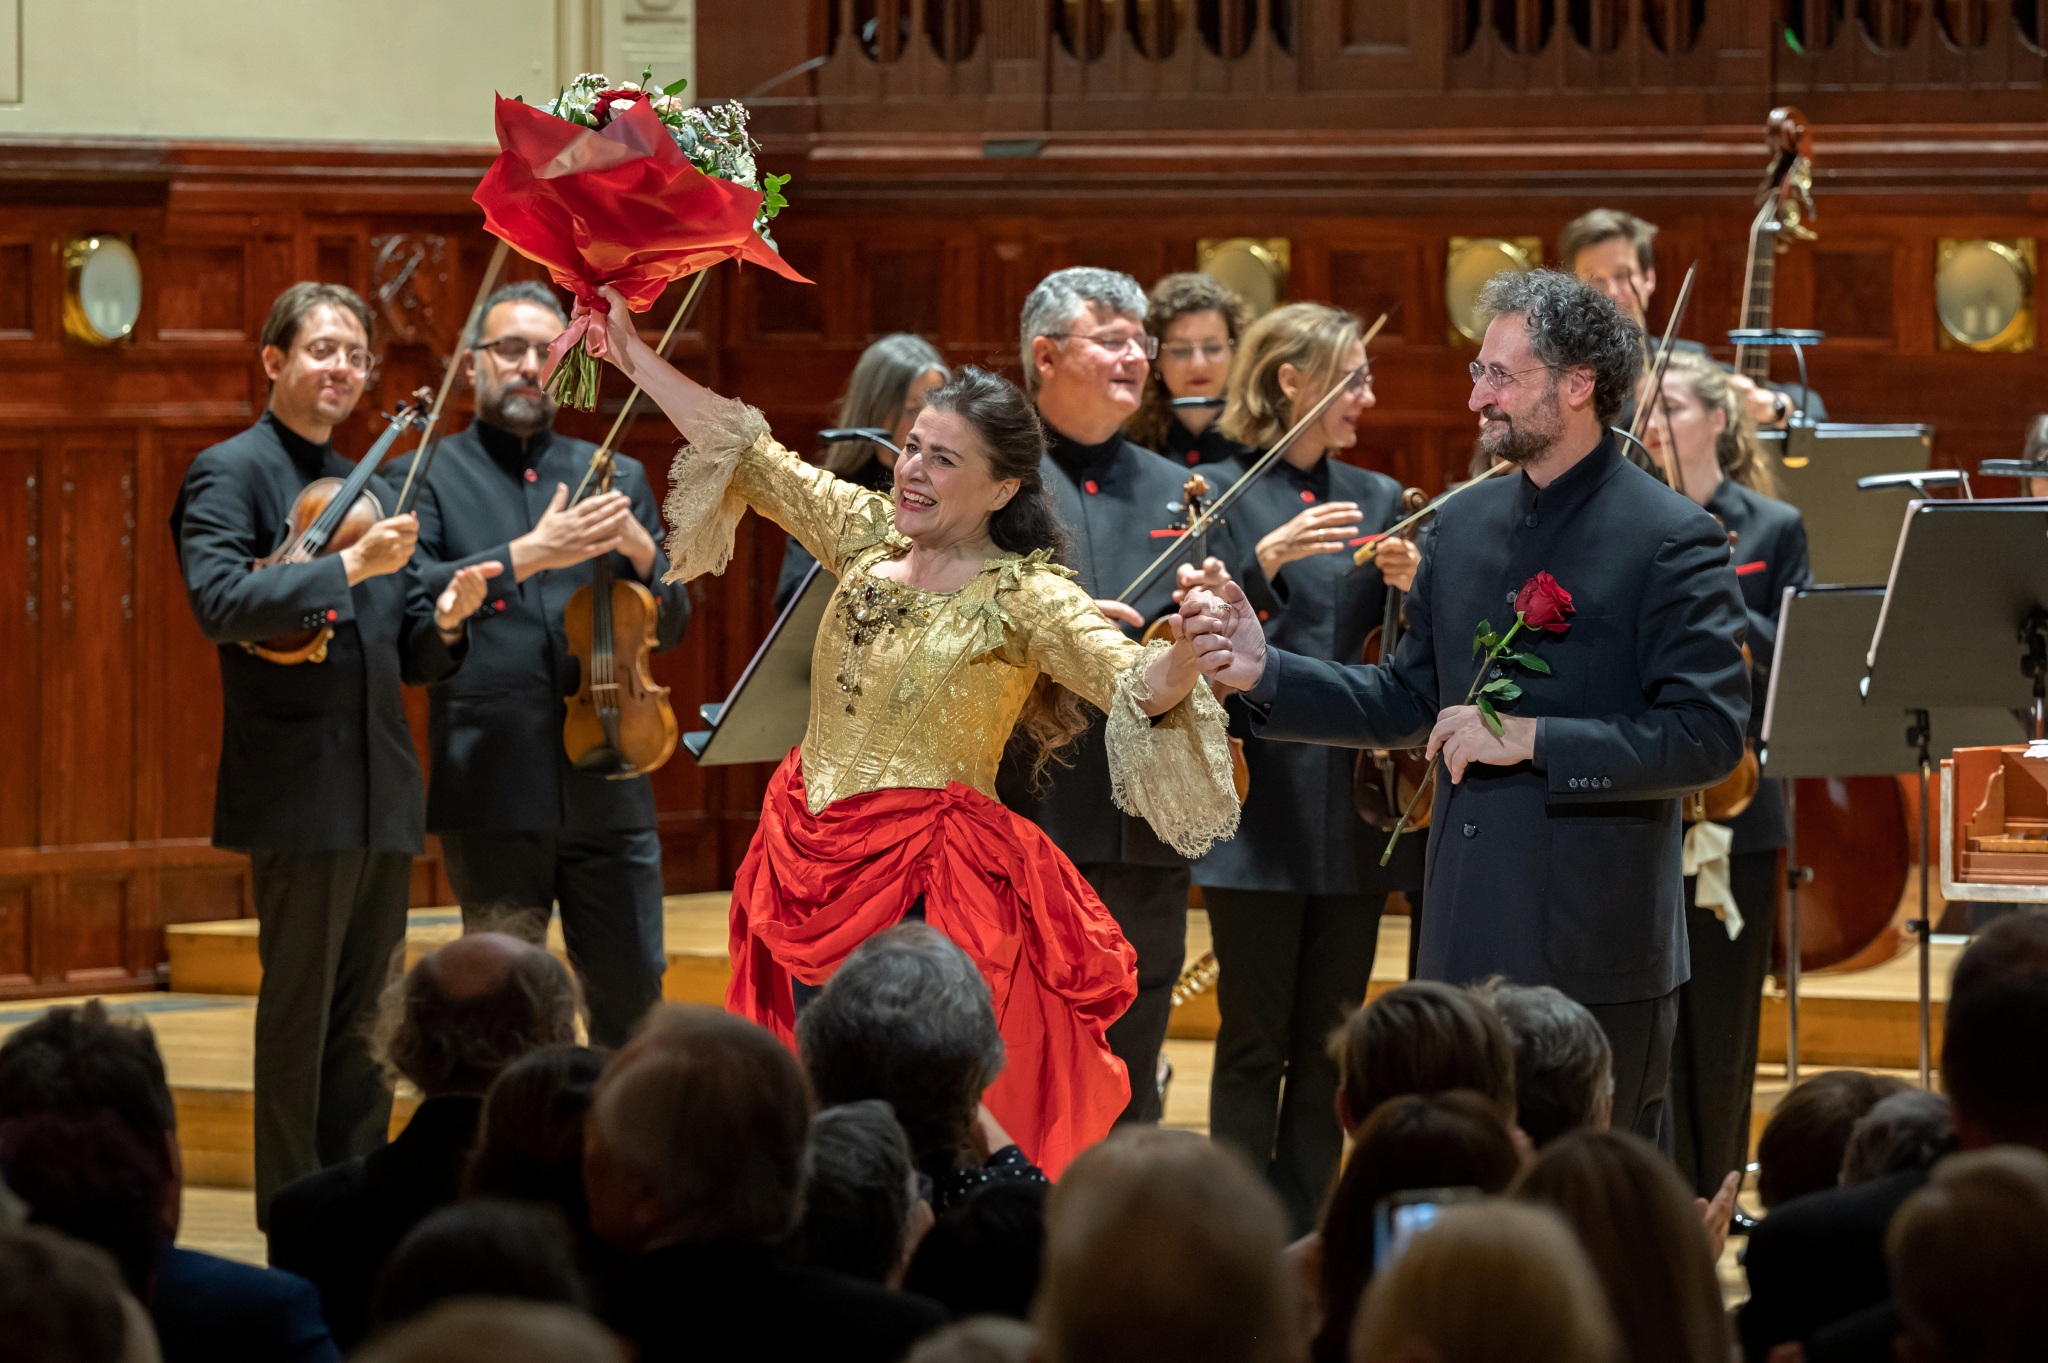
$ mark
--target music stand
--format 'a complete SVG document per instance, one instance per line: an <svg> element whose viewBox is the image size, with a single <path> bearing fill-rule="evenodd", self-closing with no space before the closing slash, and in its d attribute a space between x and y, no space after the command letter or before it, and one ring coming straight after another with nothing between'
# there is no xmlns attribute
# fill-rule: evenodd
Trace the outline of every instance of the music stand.
<svg viewBox="0 0 2048 1363"><path fill-rule="evenodd" d="M1908 714L1908 740L1916 749L1921 791L1920 866L1920 1002L1921 1079L1924 1087L1931 1081L1930 947L1931 814L1929 793L1933 764L1931 711L1943 706L2032 711L2032 734L2041 737L2048 664L2048 503L2030 499L1961 501L1916 500L1909 503L1860 687L1866 707Z"/></svg>
<svg viewBox="0 0 2048 1363"><path fill-rule="evenodd" d="M1913 769L1915 751L1901 743L1898 721L1883 710L1862 705L1858 698L1867 652L1883 606L1883 587L1787 587L1781 609L1759 743L1759 762L1764 777L1786 780L1785 801L1790 834L1786 871L1787 1083L1797 1084L1799 1060L1798 992L1800 973L1799 895L1812 873L1798 861L1795 779L1901 775ZM2008 741L2014 724L2008 711L1993 709L1938 709L1933 715L1944 738L1943 756L1955 747Z"/></svg>
<svg viewBox="0 0 2048 1363"><path fill-rule="evenodd" d="M817 631L836 585L835 577L814 563L789 603L747 665L724 702L700 706L699 714L712 727L682 735L683 746L703 766L779 761L802 740L808 720L811 659Z"/></svg>
<svg viewBox="0 0 2048 1363"><path fill-rule="evenodd" d="M1813 574L1817 581L1841 584L1882 583L1893 559L1904 502L1890 493L1857 494L1857 482L1870 476L1925 469L1930 465L1932 427L1918 424L1823 423L1758 433L1779 482L1783 499L1800 509L1806 527Z"/></svg>

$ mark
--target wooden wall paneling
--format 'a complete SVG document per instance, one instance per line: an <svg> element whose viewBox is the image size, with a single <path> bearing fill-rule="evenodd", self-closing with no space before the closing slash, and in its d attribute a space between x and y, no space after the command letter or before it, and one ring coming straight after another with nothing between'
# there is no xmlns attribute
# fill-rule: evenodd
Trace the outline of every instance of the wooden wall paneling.
<svg viewBox="0 0 2048 1363"><path fill-rule="evenodd" d="M150 837L204 841L210 838L222 723L217 650L198 630L186 598L168 518L187 469L198 452L237 433L234 427L189 428L174 427L158 431L149 474L139 485L138 556L148 609L141 635L146 656L153 658L144 699L157 713L154 748L146 742L137 744L143 760L155 767L157 822L148 831ZM239 894L222 902L220 917L238 916Z"/></svg>
<svg viewBox="0 0 2048 1363"><path fill-rule="evenodd" d="M60 984L74 991L134 984L134 972L127 966L130 892L137 875L133 872L79 872L64 877L43 921L37 924L39 983Z"/></svg>
<svg viewBox="0 0 2048 1363"><path fill-rule="evenodd" d="M36 241L32 235L0 234L0 341L27 340L34 336L34 279Z"/></svg>
<svg viewBox="0 0 2048 1363"><path fill-rule="evenodd" d="M36 984L31 965L31 917L35 882L28 879L0 879L0 997L31 992Z"/></svg>
<svg viewBox="0 0 2048 1363"><path fill-rule="evenodd" d="M39 842L38 813L45 769L40 757L41 674L42 652L39 641L46 612L43 531L44 497L39 438L10 434L0 441L0 562L4 562L4 592L0 592L0 749L12 755L0 784L0 846L30 846ZM0 949L0 977L10 973L4 951Z"/></svg>
<svg viewBox="0 0 2048 1363"><path fill-rule="evenodd" d="M201 239L165 241L158 250L157 336L166 342L193 341L240 344L250 340L250 264L248 244L242 239Z"/></svg>

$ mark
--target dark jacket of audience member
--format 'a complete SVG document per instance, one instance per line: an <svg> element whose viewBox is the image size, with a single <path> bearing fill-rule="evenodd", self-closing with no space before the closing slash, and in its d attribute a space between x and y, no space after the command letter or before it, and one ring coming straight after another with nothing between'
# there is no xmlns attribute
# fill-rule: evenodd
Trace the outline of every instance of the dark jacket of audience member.
<svg viewBox="0 0 2048 1363"><path fill-rule="evenodd" d="M821 1106L831 1107L874 1097L888 1102L902 1126L919 1169L932 1179L931 1207L938 1214L983 1183L1007 1179L1043 1182L1043 1175L1014 1145L984 1151L977 1136L981 1097L1002 1071L1004 1051L986 982L964 951L923 922L908 922L876 935L854 951L797 1020L798 1049Z"/></svg>
<svg viewBox="0 0 2048 1363"><path fill-rule="evenodd" d="M1752 1296L1739 1317L1743 1348L1753 1363L1761 1363L1775 1345L1793 1340L1809 1346L1809 1358L1890 1360L1890 1279L1883 1243L1897 1208L1929 1181L1927 1172L1911 1169L1863 1183L1811 1194L1772 1211L1751 1237L1745 1258ZM2018 913L1999 918L1978 933L1956 963L1945 1013L1941 1066L1959 1147L1969 1151L2006 1143L2048 1149L2048 914Z"/></svg>
<svg viewBox="0 0 2048 1363"><path fill-rule="evenodd" d="M1929 1183L1901 1206L1887 1233L1887 1249L1904 1346L1897 1352L1899 1363L2014 1363L2048 1353L2048 1158L2033 1148L2006 1146L1956 1156L1939 1164Z"/></svg>
<svg viewBox="0 0 2048 1363"><path fill-rule="evenodd" d="M938 1216L919 1244L902 1283L906 1290L938 1301L958 1320L988 1314L1026 1320L1039 1286L1045 1238L1044 1216L1052 1185L1044 1182L1002 1181L976 1189Z"/></svg>
<svg viewBox="0 0 2048 1363"><path fill-rule="evenodd" d="M124 1287L121 1272L106 1251L43 1227L0 1230L0 1363L121 1363L129 1346L131 1322L123 1306Z"/></svg>
<svg viewBox="0 0 2048 1363"><path fill-rule="evenodd" d="M1588 1009L1552 986L1513 985L1498 977L1474 988L1474 993L1500 1016L1513 1047L1517 1123L1538 1149L1571 1129L1607 1129L1614 1092L1611 1042Z"/></svg>
<svg viewBox="0 0 2048 1363"><path fill-rule="evenodd" d="M640 1363L687 1358L746 1358L752 1363L814 1363L823 1357L853 1363L894 1363L920 1338L946 1323L937 1304L797 1261L787 1248L799 1226L810 1100L802 1072L788 1049L764 1029L713 1008L667 1006L656 1010L638 1035L614 1056L598 1086L589 1123L584 1172L594 1230L639 1263L616 1303L616 1327L638 1344Z"/></svg>
<svg viewBox="0 0 2048 1363"><path fill-rule="evenodd" d="M1356 1144L1325 1209L1319 1229L1320 1247L1318 1329L1310 1351L1315 1363L1347 1363L1357 1303L1374 1270L1376 1213L1380 1201L1396 1193L1419 1189L1472 1187L1490 1195L1504 1192L1520 1168L1518 1152L1493 1103L1474 1091L1454 1090L1443 1094L1398 1096L1379 1105L1356 1134Z"/></svg>
<svg viewBox="0 0 2048 1363"><path fill-rule="evenodd" d="M577 1263L570 1230L553 1208L541 1205L485 1198L464 1201L432 1213L409 1232L389 1257L375 1285L370 1310L371 1329L376 1334L421 1317L443 1302L468 1297L550 1302L587 1310L588 1300Z"/></svg>
<svg viewBox="0 0 2048 1363"><path fill-rule="evenodd" d="M895 1286L906 1263L913 1212L920 1204L908 1143L887 1102L866 1100L819 1111L812 1119L802 1229L804 1262L886 1285Z"/></svg>
<svg viewBox="0 0 2048 1363"><path fill-rule="evenodd" d="M1516 1111L1514 1051L1497 1013L1466 990L1433 981L1414 981L1388 990L1349 1017L1333 1042L1341 1072L1340 1117L1347 1131L1355 1131L1380 1103L1398 1095L1468 1089L1478 1092L1499 1110L1503 1123L1514 1123Z"/></svg>
<svg viewBox="0 0 2048 1363"><path fill-rule="evenodd" d="M271 1206L268 1235L271 1264L302 1274L319 1288L327 1321L342 1349L352 1349L366 1334L371 1290L386 1260L405 1234L437 1208L455 1200L477 1131L483 1094L500 1072L529 1051L574 1040L575 991L567 969L546 951L501 933L469 934L430 954L385 993L373 1042L380 1059L394 1075L411 1081L424 1098L397 1139L367 1156L312 1174L282 1189Z"/></svg>
<svg viewBox="0 0 2048 1363"><path fill-rule="evenodd" d="M1052 1193L1048 1210L1045 1269L1034 1313L1042 1363L1120 1363L1143 1358L1170 1359L1178 1363L1280 1363L1298 1356L1299 1285L1283 1258L1287 1217L1276 1197L1240 1158L1193 1134L1129 1126L1076 1157Z"/></svg>
<svg viewBox="0 0 2048 1363"><path fill-rule="evenodd" d="M1571 1225L1600 1279L1623 1342L1625 1357L1640 1363L1727 1363L1733 1342L1709 1245L1692 1193L1667 1157L1637 1136L1624 1132L1582 1130L1568 1133L1547 1146L1516 1182L1518 1199L1552 1207Z"/></svg>
<svg viewBox="0 0 2048 1363"><path fill-rule="evenodd" d="M147 1028L116 1023L96 1000L79 1007L58 1007L12 1034L0 1048L0 1123L43 1112L77 1115L110 1112L155 1156L161 1173L155 1210L157 1252L147 1304L165 1363L207 1363L230 1358L279 1360L283 1363L330 1363L338 1357L312 1284L292 1274L250 1265L174 1245L181 1204L183 1165L177 1140L175 1111L156 1040Z"/></svg>
<svg viewBox="0 0 2048 1363"><path fill-rule="evenodd" d="M1799 1196L1838 1186L1845 1152L1856 1124L1882 1099L1908 1091L1909 1086L1896 1077L1853 1070L1824 1071L1793 1088L1778 1102L1757 1141L1757 1195L1767 1212Z"/></svg>

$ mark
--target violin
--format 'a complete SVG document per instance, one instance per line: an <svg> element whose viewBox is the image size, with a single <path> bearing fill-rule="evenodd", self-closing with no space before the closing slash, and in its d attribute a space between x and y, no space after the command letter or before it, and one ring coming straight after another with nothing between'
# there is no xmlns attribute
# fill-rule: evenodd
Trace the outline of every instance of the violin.
<svg viewBox="0 0 2048 1363"><path fill-rule="evenodd" d="M252 562L252 571L287 563L304 563L352 547L385 516L381 503L368 486L390 449L404 431L420 424L432 394L423 387L387 418L387 428L346 478L321 477L306 485L296 497L288 515L283 541L272 553ZM242 644L246 651L267 661L285 666L324 662L335 630L329 625Z"/></svg>
<svg viewBox="0 0 2048 1363"><path fill-rule="evenodd" d="M649 660L658 643L658 600L641 582L616 577L610 551L592 559L590 581L576 589L564 608L564 627L570 651L579 661L579 688L568 698L564 727L565 750L578 769L612 780L631 779L656 770L671 757L679 739L679 727L670 702L670 689L654 682ZM612 489L612 462L608 454L595 487L599 492Z"/></svg>
<svg viewBox="0 0 2048 1363"><path fill-rule="evenodd" d="M1183 517L1181 530L1193 533L1193 556L1197 565L1207 560L1207 529L1217 522L1206 513L1212 485L1205 476L1198 472L1190 475L1183 486ZM1243 740L1231 736L1227 740L1230 752L1233 785L1240 803L1247 797L1250 781ZM1147 626L1141 637L1141 643L1173 642L1170 621L1178 615L1176 606Z"/></svg>
<svg viewBox="0 0 2048 1363"><path fill-rule="evenodd" d="M1371 749L1360 751L1354 770L1353 795L1355 810L1366 824L1381 831L1392 830L1412 801L1415 812L1405 827L1417 830L1429 827L1432 809L1415 799L1434 769L1423 749L1394 750ZM1362 662L1370 666L1392 656L1402 635L1405 593L1391 586L1386 588L1384 621L1369 632L1362 647ZM1418 488L1407 488L1400 497L1403 513L1418 513L1428 505L1427 495Z"/></svg>

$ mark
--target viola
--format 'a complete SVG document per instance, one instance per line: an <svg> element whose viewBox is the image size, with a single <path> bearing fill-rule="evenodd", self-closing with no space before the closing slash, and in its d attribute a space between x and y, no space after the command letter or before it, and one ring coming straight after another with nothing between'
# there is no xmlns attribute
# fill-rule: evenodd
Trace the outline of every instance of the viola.
<svg viewBox="0 0 2048 1363"><path fill-rule="evenodd" d="M253 562L252 571L287 563L304 563L355 545L384 515L382 504L368 486L393 444L404 431L420 423L430 395L424 387L388 417L388 427L346 478L322 477L306 485L292 502L282 543L270 554ZM324 662L334 631L329 625L242 644L249 653L281 666Z"/></svg>
<svg viewBox="0 0 2048 1363"><path fill-rule="evenodd" d="M568 700L564 726L565 751L579 769L617 781L655 771L671 757L679 739L679 727L671 705L669 688L656 684L649 661L658 643L658 601L640 582L616 577L610 551L592 559L590 582L577 588L564 607L564 627L570 651L579 660L579 686ZM612 465L608 455L595 486L600 492L611 489Z"/></svg>
<svg viewBox="0 0 2048 1363"><path fill-rule="evenodd" d="M1361 819L1376 830L1391 830L1429 779L1433 768L1423 749L1393 750L1373 749L1361 751L1354 767L1353 804ZM1369 632L1362 647L1362 662L1370 666L1394 655L1404 628L1405 593L1390 586L1386 589L1384 621ZM1404 513L1419 513L1429 504L1426 493L1410 487L1402 493L1401 508ZM1417 802L1406 828L1419 830L1428 828L1432 812L1430 806Z"/></svg>

